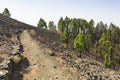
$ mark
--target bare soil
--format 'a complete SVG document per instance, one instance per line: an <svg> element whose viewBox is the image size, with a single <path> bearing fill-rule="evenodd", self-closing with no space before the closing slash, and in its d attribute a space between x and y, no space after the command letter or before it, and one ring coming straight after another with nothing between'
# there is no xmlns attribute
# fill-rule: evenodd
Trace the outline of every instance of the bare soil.
<svg viewBox="0 0 120 80"><path fill-rule="evenodd" d="M37 41L32 38L30 34L29 34L27 30L25 31L21 34L21 42L23 46L24 50L23 56L26 57L27 57L28 61L29 59L30 65L27 70L30 72L28 74L24 74L23 80L68 80L73 79L71 80L76 80L76 76L74 74L77 72L74 70L72 70L68 72L68 69L66 68L69 68L64 66L66 65L63 65L63 63L62 59L58 58L60 57L53 57L48 54L53 52L48 48L46 48L41 45L39 45Z"/></svg>

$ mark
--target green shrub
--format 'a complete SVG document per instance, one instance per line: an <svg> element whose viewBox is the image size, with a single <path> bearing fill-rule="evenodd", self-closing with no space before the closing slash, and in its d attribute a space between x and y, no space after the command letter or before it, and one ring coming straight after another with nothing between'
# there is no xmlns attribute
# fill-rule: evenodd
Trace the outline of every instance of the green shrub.
<svg viewBox="0 0 120 80"><path fill-rule="evenodd" d="M65 49L68 48L68 44L65 44L63 45Z"/></svg>
<svg viewBox="0 0 120 80"><path fill-rule="evenodd" d="M12 56L11 59L15 64L18 64L20 62L21 58L20 56L16 55L14 56Z"/></svg>
<svg viewBox="0 0 120 80"><path fill-rule="evenodd" d="M107 54L105 54L104 57L104 66L107 68L111 66L112 62L109 55Z"/></svg>

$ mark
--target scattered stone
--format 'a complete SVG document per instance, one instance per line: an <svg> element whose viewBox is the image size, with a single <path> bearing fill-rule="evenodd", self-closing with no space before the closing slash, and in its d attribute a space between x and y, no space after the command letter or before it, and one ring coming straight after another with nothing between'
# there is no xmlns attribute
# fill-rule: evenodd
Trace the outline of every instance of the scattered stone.
<svg viewBox="0 0 120 80"><path fill-rule="evenodd" d="M94 61L91 61L91 59L85 59L84 57L80 58L77 58L82 56L84 56L78 53L77 55L75 51L74 53L72 48L70 48L64 49L63 46L60 45L61 43L62 42L58 41L59 37L59 34L55 34L51 32L46 31L48 30L43 30L43 31L39 32L37 32L31 31L32 38L33 37L38 37L38 40L41 42L40 45L42 44L43 45L42 47L50 48L52 51L52 52L48 54L51 56L57 56L59 51L63 53L61 56L61 57L66 65L70 68L71 68L77 71L76 76L77 78L78 76L78 80L120 80L120 76L118 73L116 76L115 72L111 74L110 71L110 69L106 69L100 66L100 64ZM9 18L5 17L0 14L0 18L3 18L1 19L0 20L0 80L10 80L11 76L15 75L13 74L12 74L14 70L13 69L13 63L11 61L10 56L14 56L19 55L17 56L21 55L23 48L22 50L22 45L21 45L19 37L23 30L28 29L32 29L33 27ZM59 80L59 77L57 76L56 75L55 80ZM12 57L15 59L21 60L17 57ZM76 59L80 59L79 62L75 62ZM54 66L52 67L56 69L59 66ZM46 66L44 65L41 66L44 68L46 68ZM55 39L53 36L52 36L50 35L56 35ZM36 34L40 35L38 36L34 35ZM68 80L73 80L69 78ZM19 76L20 77L21 77L20 73ZM70 71L66 72L69 73L69 72ZM38 79L33 79L36 80ZM42 32L44 31L44 33Z"/></svg>
<svg viewBox="0 0 120 80"><path fill-rule="evenodd" d="M51 51L53 52L49 53L50 56L57 56L57 52Z"/></svg>

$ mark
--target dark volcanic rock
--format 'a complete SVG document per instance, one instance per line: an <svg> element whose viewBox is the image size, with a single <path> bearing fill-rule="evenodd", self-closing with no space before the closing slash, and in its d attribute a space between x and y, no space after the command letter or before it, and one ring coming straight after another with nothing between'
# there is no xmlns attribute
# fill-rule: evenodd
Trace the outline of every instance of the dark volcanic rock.
<svg viewBox="0 0 120 80"><path fill-rule="evenodd" d="M115 71L108 69L103 68L105 67L100 66L100 64L95 61L91 61L94 59L84 58L78 58L79 55L75 55L76 52L75 51L74 53L72 48L63 49L65 48L61 45L62 43L59 39L59 34L55 34L55 32L51 32L47 30L36 30L38 29L34 27L10 18L6 17L1 14L0 15L0 80L22 80L22 75L16 70L19 68L14 65L16 64L12 62L15 61L11 59L17 59L15 58L20 57L24 50L23 49L20 38L19 38L22 32L27 29L28 31L32 29L34 29L36 32L34 36L34 31L31 35L32 37L36 37L34 38L42 43L39 44L43 46L41 47L47 47L54 51L48 54L52 57L55 56L59 56L58 52L62 52L60 58L63 59L64 63L70 67L68 68L71 68L77 71L76 76L77 74L77 80L120 80L120 76L118 73L117 75ZM27 63L29 67L29 61L25 58L26 59L22 59L24 63L20 62L19 64L25 64L26 66L26 62ZM53 66L54 69L58 68L58 66ZM17 77L20 77L20 79L17 79ZM59 79L57 76L55 79ZM69 78L68 80L73 80ZM21 58L17 58L19 59ZM19 75L16 75L17 74Z"/></svg>
<svg viewBox="0 0 120 80"><path fill-rule="evenodd" d="M11 57L16 56L16 55L20 56L23 51L23 50L19 37L23 30L27 29L31 29L34 27L29 25L28 25L24 23L18 21L7 17L2 15L1 13L0 16L0 80L11 80L12 75L13 77L12 71L13 73L13 65L14 67L12 60L11 62Z"/></svg>

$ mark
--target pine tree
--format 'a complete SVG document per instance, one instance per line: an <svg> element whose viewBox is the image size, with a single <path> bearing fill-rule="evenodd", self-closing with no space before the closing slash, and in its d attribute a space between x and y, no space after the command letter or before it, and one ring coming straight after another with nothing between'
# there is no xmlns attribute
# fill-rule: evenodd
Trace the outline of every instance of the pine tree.
<svg viewBox="0 0 120 80"><path fill-rule="evenodd" d="M44 29L42 28L47 28L46 22L41 18L40 19L37 25L39 27L37 28Z"/></svg>
<svg viewBox="0 0 120 80"><path fill-rule="evenodd" d="M56 26L53 21L49 21L48 26L49 30L54 31L56 31Z"/></svg>
<svg viewBox="0 0 120 80"><path fill-rule="evenodd" d="M58 22L58 30L64 32L64 28L65 26L63 18L61 17Z"/></svg>
<svg viewBox="0 0 120 80"><path fill-rule="evenodd" d="M85 52L86 48L86 45L85 36L81 31L77 36L74 41L74 48L79 52L81 52L80 55Z"/></svg>
<svg viewBox="0 0 120 80"><path fill-rule="evenodd" d="M95 43L95 49L98 51L96 52L97 56L95 57L101 57L99 58L104 59L104 66L106 67L110 67L112 64L112 53L113 53L112 49L112 45L110 41L110 37L109 33L103 33L101 38Z"/></svg>
<svg viewBox="0 0 120 80"><path fill-rule="evenodd" d="M11 15L8 9L6 7L2 13L4 16L11 17Z"/></svg>

